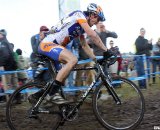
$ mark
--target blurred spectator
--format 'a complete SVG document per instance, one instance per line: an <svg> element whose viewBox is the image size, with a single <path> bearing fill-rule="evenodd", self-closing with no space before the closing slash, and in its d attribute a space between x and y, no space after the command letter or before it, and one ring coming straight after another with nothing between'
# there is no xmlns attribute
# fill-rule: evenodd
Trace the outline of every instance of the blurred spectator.
<svg viewBox="0 0 160 130"><path fill-rule="evenodd" d="M95 78L95 70L79 70L78 72L77 70L76 76L76 80L75 85L77 86L81 86L90 85L93 81ZM78 60L85 60L89 58L87 54L85 52L80 44L78 44L79 46L78 45L79 50L78 48L79 52L79 56ZM78 68L82 68L91 67L95 64L92 62L87 62L89 63L79 64L75 66Z"/></svg>
<svg viewBox="0 0 160 130"><path fill-rule="evenodd" d="M153 56L159 56L159 57L155 58L157 57L152 58L153 74L154 72L155 73L158 66L160 72L160 39L160 37L157 42L155 42L157 43L153 45L153 50L152 48L153 54ZM153 83L155 83L156 77L154 73L153 75Z"/></svg>
<svg viewBox="0 0 160 130"><path fill-rule="evenodd" d="M95 31L100 37L105 46L108 46L106 45L107 43L107 38L109 37L116 38L119 36L114 32L112 32L106 29L104 24L101 22L99 22L96 26L96 30ZM92 40L90 38L89 43L89 45L90 43L92 47L95 55L98 56L103 56L103 52L105 51L102 50L94 44Z"/></svg>
<svg viewBox="0 0 160 130"><path fill-rule="evenodd" d="M118 47L116 46L114 46L114 44L113 40L110 40L110 50L114 52L117 56L118 57L116 62L112 65L108 68L110 68L110 73L111 71L112 76L116 76L118 74L119 76L119 74L122 69L121 64L122 66L122 57Z"/></svg>
<svg viewBox="0 0 160 130"><path fill-rule="evenodd" d="M11 44L11 48L13 52L12 52L14 59L17 64L18 61L18 55L15 51L14 53L14 44L13 43L9 43ZM17 70L18 68L18 64L16 68Z"/></svg>
<svg viewBox="0 0 160 130"><path fill-rule="evenodd" d="M135 54L138 55L144 55L144 53L147 57L146 59L147 65L147 69L149 75L150 73L150 62L148 56L152 55L150 54L150 50L152 50L152 39L148 41L148 40L144 38L145 32L146 32L144 28L141 28L140 30L140 34L136 40L135 42L136 52ZM145 74L143 58L143 56L136 56L136 65L137 75L140 76L144 76ZM143 80L139 80L139 87L142 89L146 89L147 85L146 86L146 81L145 79Z"/></svg>
<svg viewBox="0 0 160 130"><path fill-rule="evenodd" d="M99 22L96 26L96 30L94 31L98 34L102 41L105 46L107 46L107 38L109 37L116 38L119 36L114 32L112 32L106 29L104 24L101 22ZM95 45L93 41L90 39L89 39L88 43L92 46L94 53L96 56L103 56L103 53L104 51ZM104 72L106 72L105 69L107 66L104 67Z"/></svg>
<svg viewBox="0 0 160 130"><path fill-rule="evenodd" d="M12 46L8 41L6 37L7 33L3 28L1 31L0 29L0 66L4 66L4 69L8 71L11 70L15 70L17 67L15 59L14 61Z"/></svg>
<svg viewBox="0 0 160 130"><path fill-rule="evenodd" d="M16 70L17 68L17 64L14 58L13 53L12 44L9 43L6 37L7 35L7 34L6 30L2 29L0 31L0 62L1 70L12 71L12 70ZM4 89L8 89L11 84L11 79L12 79L10 74L6 75L3 75L2 78L3 85ZM13 84L14 87L17 87L17 85Z"/></svg>
<svg viewBox="0 0 160 130"><path fill-rule="evenodd" d="M120 75L123 76L127 78L128 78L128 72L127 74L129 67L129 62L128 58L123 58L122 65L122 72L125 72Z"/></svg>
<svg viewBox="0 0 160 130"><path fill-rule="evenodd" d="M43 41L43 37L44 38L46 33L48 33L49 29L45 26L41 26L38 34L35 35L31 37L31 41L32 51L34 52L32 52L30 57L32 62L37 62L35 61L39 60L37 56L35 55L38 54L38 48L39 44L41 41L42 39Z"/></svg>
<svg viewBox="0 0 160 130"><path fill-rule="evenodd" d="M26 66L24 57L22 55L22 50L21 49L17 49L16 52L18 55L18 59L17 63L18 67L18 70L23 70L27 69ZM27 79L27 75L26 72L18 72L18 81L22 83L23 85L25 83Z"/></svg>
<svg viewBox="0 0 160 130"><path fill-rule="evenodd" d="M65 47L72 52L76 57L77 55L77 59L79 57L78 50L78 45L79 47L78 43L79 45L79 39L78 38L73 40ZM68 83L67 81L67 84L69 87L74 86L74 85L75 81L74 83L75 79L75 74L76 72L75 71L71 71L67 79Z"/></svg>
<svg viewBox="0 0 160 130"><path fill-rule="evenodd" d="M13 74L8 74L7 77L7 83L12 87L15 89L16 88L19 86L18 81L18 77L17 73L11 73ZM13 57L16 65L16 68L12 70L16 71L18 68L18 55L15 51L14 53L14 44L12 43L10 43Z"/></svg>
<svg viewBox="0 0 160 130"><path fill-rule="evenodd" d="M86 71L86 70L84 71L78 71L77 74L77 78L76 85L80 86L85 84L88 85L94 80L96 72L94 70L90 70ZM99 35L104 45L106 46L108 36L109 37L116 38L118 37L116 33L115 32L111 32L107 30L106 29L103 23L101 22L99 22L96 26L95 32ZM102 50L94 44L94 43L88 36L87 41L88 43L91 48L93 48L93 51L96 56L103 56L103 52L105 51ZM80 46L79 49L79 60L83 60L88 59L88 57ZM89 62L91 63L87 63L79 65L78 67L90 67L94 65L93 62ZM86 81L86 83L85 83L79 80L82 79L82 80L84 79L80 77L84 77L84 78Z"/></svg>
<svg viewBox="0 0 160 130"><path fill-rule="evenodd" d="M34 69L33 73L33 77L35 80L42 81L42 80L44 81L48 81L50 79L50 75L48 71L49 70L40 71L36 71L37 68L48 67L48 64L47 63L44 65L43 66L38 63L38 61L44 62L42 60L42 59L37 56L38 54L38 48L39 44L49 32L49 29L45 26L41 26L38 34L32 36L31 39L32 52L30 58L32 63L31 64L32 69Z"/></svg>
<svg viewBox="0 0 160 130"><path fill-rule="evenodd" d="M1 76L0 77L0 94L3 93L4 93L4 89L3 88ZM2 102L6 102L6 96L4 95L0 95L0 104Z"/></svg>

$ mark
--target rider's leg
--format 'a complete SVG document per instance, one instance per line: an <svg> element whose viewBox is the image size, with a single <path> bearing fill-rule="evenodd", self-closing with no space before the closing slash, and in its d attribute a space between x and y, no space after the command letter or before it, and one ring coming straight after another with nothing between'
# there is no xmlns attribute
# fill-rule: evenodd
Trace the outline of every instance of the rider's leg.
<svg viewBox="0 0 160 130"><path fill-rule="evenodd" d="M58 73L56 77L56 79L51 89L49 94L52 95L57 92L58 92L59 88L60 88L67 77L72 69L77 63L78 62L77 57L72 54L71 52L66 49L62 50L59 56L59 61L65 64L62 68Z"/></svg>
<svg viewBox="0 0 160 130"><path fill-rule="evenodd" d="M65 64L65 66L60 70L59 71L53 84L52 85L50 92L49 90L49 96L54 95L54 93L58 92L59 88L62 86L63 82L66 78L70 72L71 70L77 62L77 60L76 56L75 56L69 51L63 47L54 43L41 43L40 47L39 48L39 53L40 53L51 58L56 61L59 61ZM30 101L31 102L33 101L34 103L33 99L37 99L35 101L41 96L44 91L42 88L41 90L34 94L33 94L28 98Z"/></svg>

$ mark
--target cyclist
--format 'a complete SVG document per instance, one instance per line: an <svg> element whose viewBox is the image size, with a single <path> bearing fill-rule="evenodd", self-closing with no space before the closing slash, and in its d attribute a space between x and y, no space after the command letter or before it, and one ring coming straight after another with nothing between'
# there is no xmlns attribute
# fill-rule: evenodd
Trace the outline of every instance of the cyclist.
<svg viewBox="0 0 160 130"><path fill-rule="evenodd" d="M96 58L95 56L88 45L85 40L84 33L86 33L94 42L98 47L105 51L104 54L109 56L113 55L112 54L105 46L95 31L91 29L92 26L96 24L100 21L105 21L105 17L104 15L101 7L94 3L90 3L87 8L87 11L81 12L83 11L75 11L71 13L60 21L54 28L55 33L54 34L50 34L45 37L40 44L38 49L40 54L47 56L55 61L57 69L59 69L58 73L53 83L50 91L49 92L49 96L54 102L58 103L62 103L66 102L60 95L58 92L60 88L63 84L65 80L74 66L77 64L77 57L73 55L70 51L65 48L67 44L75 38L79 38L82 47L89 57L95 60ZM42 95L43 91L43 90L40 91L34 94L29 97L29 101L32 102L38 99ZM58 65L60 62L64 64L66 64L60 69Z"/></svg>

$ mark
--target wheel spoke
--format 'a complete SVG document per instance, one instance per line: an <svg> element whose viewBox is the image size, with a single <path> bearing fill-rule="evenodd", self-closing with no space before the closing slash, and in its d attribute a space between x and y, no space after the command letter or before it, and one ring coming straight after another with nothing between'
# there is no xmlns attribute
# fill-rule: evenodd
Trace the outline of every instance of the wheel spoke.
<svg viewBox="0 0 160 130"><path fill-rule="evenodd" d="M111 93L107 91L106 86L102 83L96 90L96 92L94 96L94 103L93 105L96 116L100 123L105 127L111 129L131 129L137 126L141 121L144 115L144 101L143 96L142 94L134 83L124 78L114 78L112 84L116 93L121 101L121 104L116 104L116 103L113 98ZM99 94L100 92L101 96L99 98Z"/></svg>
<svg viewBox="0 0 160 130"><path fill-rule="evenodd" d="M35 115L31 115L31 111L33 106L33 104L30 104L28 100L28 96L36 92L41 88L43 87L42 85L31 83L33 84L28 84L16 90L11 96L8 102L6 112L7 118L7 122L10 128L14 130L21 130L32 129L37 130L41 129L46 130L51 130L59 123L56 123L61 121L61 117L59 113L59 106L55 105L54 106L46 107L44 106L47 105L44 99L37 111L33 114ZM16 98L18 94L19 92L21 97L21 101L20 103L16 103Z"/></svg>

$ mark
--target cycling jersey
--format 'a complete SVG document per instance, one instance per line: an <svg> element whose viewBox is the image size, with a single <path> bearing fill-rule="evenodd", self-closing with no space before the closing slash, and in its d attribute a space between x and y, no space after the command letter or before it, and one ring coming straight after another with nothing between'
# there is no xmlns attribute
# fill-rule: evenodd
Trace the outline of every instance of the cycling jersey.
<svg viewBox="0 0 160 130"><path fill-rule="evenodd" d="M81 26L82 23L87 23L87 20L85 14L84 15L82 11L75 11L71 13L66 17L64 18L53 28L55 29L55 33L54 34L50 34L45 37L40 44L38 50L38 52L51 58L56 61L58 61L60 52L62 51L67 44L75 38L82 35L85 32Z"/></svg>
<svg viewBox="0 0 160 130"><path fill-rule="evenodd" d="M63 46L66 46L70 41L79 36L83 34L84 32L84 31L80 24L83 23L87 22L85 15L84 16L83 12L79 11L75 11L73 12L66 17L64 18L56 25L54 29L55 29L56 33L48 35L42 42L54 42Z"/></svg>

